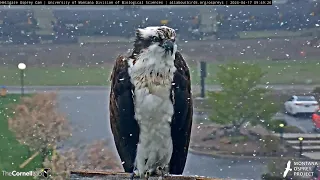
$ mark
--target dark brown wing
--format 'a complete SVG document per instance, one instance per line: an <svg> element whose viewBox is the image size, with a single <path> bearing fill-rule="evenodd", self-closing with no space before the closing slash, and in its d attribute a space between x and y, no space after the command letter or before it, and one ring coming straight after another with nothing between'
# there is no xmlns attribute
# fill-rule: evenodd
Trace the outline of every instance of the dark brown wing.
<svg viewBox="0 0 320 180"><path fill-rule="evenodd" d="M131 172L133 171L135 156L136 158L136 151L139 138L139 127L134 117L134 105L132 96L132 92L134 88L130 80L130 77L128 73L128 66L127 61L122 61L126 57L119 56L116 60L111 76L110 105L109 103L110 118L110 122L113 135L117 150L122 162L125 172Z"/></svg>
<svg viewBox="0 0 320 180"><path fill-rule="evenodd" d="M175 73L172 88L171 98L174 103L174 114L171 125L171 134L173 142L173 152L172 157L170 163L170 174L182 174L184 169L187 157L190 139L192 123L193 111L190 72L188 67L186 63L181 54L178 52L176 52L175 67L178 69Z"/></svg>

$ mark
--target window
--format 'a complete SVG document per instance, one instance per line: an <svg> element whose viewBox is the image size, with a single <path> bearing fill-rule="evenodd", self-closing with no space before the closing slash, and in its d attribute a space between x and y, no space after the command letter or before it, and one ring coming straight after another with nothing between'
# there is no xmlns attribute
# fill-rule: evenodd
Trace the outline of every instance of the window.
<svg viewBox="0 0 320 180"><path fill-rule="evenodd" d="M289 101L293 101L295 99L292 97L287 100Z"/></svg>
<svg viewBox="0 0 320 180"><path fill-rule="evenodd" d="M297 101L315 101L315 98L312 96L298 96L297 99Z"/></svg>

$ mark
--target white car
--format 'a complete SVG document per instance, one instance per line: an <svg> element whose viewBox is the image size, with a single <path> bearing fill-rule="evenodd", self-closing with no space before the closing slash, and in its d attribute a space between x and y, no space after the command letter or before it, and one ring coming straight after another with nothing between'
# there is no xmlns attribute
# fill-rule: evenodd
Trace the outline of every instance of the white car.
<svg viewBox="0 0 320 180"><path fill-rule="evenodd" d="M314 113L319 107L319 105L314 96L292 96L291 98L284 103L285 109L286 112L292 115L296 115L300 113Z"/></svg>

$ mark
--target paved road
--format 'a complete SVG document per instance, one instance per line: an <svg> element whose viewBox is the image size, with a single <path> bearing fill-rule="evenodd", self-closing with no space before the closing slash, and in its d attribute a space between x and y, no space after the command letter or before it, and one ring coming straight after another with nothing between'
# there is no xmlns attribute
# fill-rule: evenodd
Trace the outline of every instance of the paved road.
<svg viewBox="0 0 320 180"><path fill-rule="evenodd" d="M90 86L92 87L27 87L25 92L42 92L59 90L59 109L66 114L74 129L72 138L66 143L66 147L78 144L87 144L95 140L102 139L109 139L112 141L112 133L111 135L108 119L108 87ZM261 160L244 160L211 158L212 157L189 154L188 160L185 172L188 175L197 175L210 176L222 178L237 178L260 179L260 174L266 170L266 163ZM312 124L309 118L297 118L282 114L278 114L276 118L281 118L286 120L291 125L297 126L306 132L312 132ZM8 87L9 92L14 93L20 93L20 87ZM290 89L293 87L285 86L277 86L278 89ZM211 89L219 89L216 86L212 86ZM300 88L307 88L312 89L312 87L297 87ZM112 142L110 148L115 149Z"/></svg>
<svg viewBox="0 0 320 180"><path fill-rule="evenodd" d="M26 93L33 92L42 92L58 90L59 109L66 114L71 123L73 128L73 136L65 145L65 147L72 146L79 144L87 144L95 140L104 139L110 139L112 142L112 133L111 135L108 119L108 87L90 86L92 87L26 87L25 89ZM189 154L187 164L185 171L185 175L197 175L210 176L222 178L260 179L260 175L266 170L266 163L261 160L246 160L213 158L206 156L201 156L193 154ZM312 125L310 120L305 118L296 118L281 114L277 118L283 118L291 125L298 126L306 132L312 132ZM294 87L290 86L276 86L275 89L301 89L310 90L314 87L308 86L298 86ZM20 87L8 87L9 93L20 93ZM210 86L210 90L218 90L219 86ZM110 148L115 152L115 148L111 142Z"/></svg>
<svg viewBox="0 0 320 180"><path fill-rule="evenodd" d="M112 137L110 130L108 119L108 91L92 91L73 91L75 92L61 91L59 94L59 100L60 110L66 113L74 127L76 127L71 140L69 144L81 142L84 143L89 143L94 140ZM263 162L256 161L242 160L239 161L230 159L215 159L211 157L190 154L185 172L187 174L192 175L215 176L213 177L228 178L248 178L259 179L261 174L265 169ZM113 150L115 150L114 146L112 146Z"/></svg>
<svg viewBox="0 0 320 180"><path fill-rule="evenodd" d="M37 91L43 91L62 90L82 91L85 90L102 90L109 89L109 87L103 86L28 86L24 88L27 91L32 91L30 92ZM312 91L314 87L316 87L320 86L320 85L260 85L260 87L271 88L269 89L280 90L299 90ZM214 91L216 90L220 90L220 86L216 85L207 85L205 90L210 90ZM20 86L7 86L8 91L18 92L21 89ZM195 85L192 87L194 91L199 91L200 87Z"/></svg>
<svg viewBox="0 0 320 180"><path fill-rule="evenodd" d="M276 116L277 119L281 119L285 120L288 124L289 125L298 127L303 131L306 133L314 133L314 126L312 122L311 117L306 116L294 117L286 114L280 113L279 112Z"/></svg>
<svg viewBox="0 0 320 180"><path fill-rule="evenodd" d="M108 120L108 91L95 89L85 90L76 90L72 89L66 90L60 90L58 94L59 109L66 114L71 123L73 128L73 136L70 140L66 142L64 147L73 146L77 144L87 144L95 140L104 139L109 139L112 141L112 137ZM266 171L266 162L263 160L252 160L246 159L244 160L220 158L212 158L214 157L196 155L189 153L187 164L185 171L185 175L196 175L209 176L223 178L250 179L259 180L262 173ZM115 148L112 142L110 147L115 152ZM12 93L20 93L16 90L11 90ZM43 92L44 89L38 89L37 92ZM28 89L26 93L30 92Z"/></svg>
<svg viewBox="0 0 320 180"><path fill-rule="evenodd" d="M266 168L268 161L259 160L237 159L214 158L207 156L203 156L195 155L189 152L186 168L184 172L185 175L197 175L213 177L221 178L242 179L249 179L260 180L262 173L266 172Z"/></svg>

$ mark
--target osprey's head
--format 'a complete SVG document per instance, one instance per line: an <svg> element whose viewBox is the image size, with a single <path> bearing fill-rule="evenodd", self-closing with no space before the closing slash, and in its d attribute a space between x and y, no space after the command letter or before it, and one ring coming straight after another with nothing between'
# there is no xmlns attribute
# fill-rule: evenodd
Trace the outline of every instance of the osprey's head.
<svg viewBox="0 0 320 180"><path fill-rule="evenodd" d="M148 27L141 29L140 28L136 30L136 39L134 45L134 47L140 54L141 50L151 52L149 53L154 53L155 56L159 55L160 56L171 56L174 58L177 48L176 41L175 43L176 35L175 30L166 26L156 26L152 27Z"/></svg>

